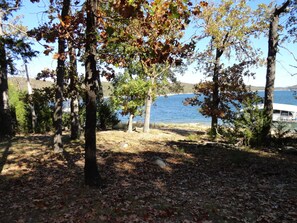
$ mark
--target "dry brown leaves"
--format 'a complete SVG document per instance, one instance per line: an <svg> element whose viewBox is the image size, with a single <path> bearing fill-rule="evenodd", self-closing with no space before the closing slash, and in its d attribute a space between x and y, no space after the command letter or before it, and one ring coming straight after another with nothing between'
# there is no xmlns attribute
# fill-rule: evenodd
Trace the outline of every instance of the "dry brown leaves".
<svg viewBox="0 0 297 223"><path fill-rule="evenodd" d="M186 130L176 127L160 130L154 129L150 134L136 133L129 134L121 131L108 131L98 133L98 162L101 174L107 188L102 189L91 189L84 186L83 181L83 142L70 142L65 138L67 152L64 156L51 153L51 136L18 136L11 143L9 149L4 157L4 149L0 149L0 161L3 168L0 177L0 222L205 222L297 222L297 156L235 149L224 144L209 143L201 136L199 141L189 141L187 135L196 131L192 129ZM154 162L158 158L166 163L166 168L161 168Z"/></svg>

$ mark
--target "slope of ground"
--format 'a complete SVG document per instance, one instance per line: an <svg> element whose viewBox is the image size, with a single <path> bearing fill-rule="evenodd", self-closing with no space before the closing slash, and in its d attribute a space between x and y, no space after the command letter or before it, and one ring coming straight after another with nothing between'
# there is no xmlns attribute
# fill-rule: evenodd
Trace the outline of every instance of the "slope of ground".
<svg viewBox="0 0 297 223"><path fill-rule="evenodd" d="M0 222L205 222L297 222L297 160L295 155L239 149L223 143L213 143L208 141L204 130L197 131L197 126L184 128L179 126L169 127L165 126L160 129L153 129L150 134L135 132L131 134L121 131L113 131L97 132L98 161L100 170L105 185L104 189L91 189L83 185L83 169L84 161L83 142L70 142L67 135L64 139L66 153L62 156L53 153L50 146L52 138L45 135L23 136L17 136L10 142L2 142L0 146L0 208Z"/></svg>

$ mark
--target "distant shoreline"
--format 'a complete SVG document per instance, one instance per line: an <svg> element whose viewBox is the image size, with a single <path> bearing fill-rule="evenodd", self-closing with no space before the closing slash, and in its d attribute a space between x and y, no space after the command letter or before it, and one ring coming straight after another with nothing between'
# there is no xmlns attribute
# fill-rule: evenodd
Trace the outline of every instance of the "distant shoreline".
<svg viewBox="0 0 297 223"><path fill-rule="evenodd" d="M26 78L22 76L9 76L8 79L10 82L15 84L20 90L25 91L27 90L27 87ZM53 82L49 81L37 80L33 78L29 78L32 86L34 90L36 88L39 89L44 87L48 87L54 84ZM168 93L167 96L169 96L179 94L193 94L193 89L195 84L183 83L181 83L186 93ZM293 86L281 87L275 87L274 91L289 91L296 90L297 92L297 85L291 85ZM108 96L110 94L110 90L109 88L111 84L108 82L102 81L102 83L104 95ZM266 87L262 86L246 86L249 87L253 91L264 91Z"/></svg>

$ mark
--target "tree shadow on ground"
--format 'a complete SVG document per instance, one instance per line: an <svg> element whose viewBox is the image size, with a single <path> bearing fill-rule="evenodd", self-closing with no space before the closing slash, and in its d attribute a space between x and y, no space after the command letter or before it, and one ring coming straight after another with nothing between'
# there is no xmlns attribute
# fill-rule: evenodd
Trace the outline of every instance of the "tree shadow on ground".
<svg viewBox="0 0 297 223"><path fill-rule="evenodd" d="M8 156L10 152L9 149L11 145L11 144L12 143L8 142L2 141L4 142L0 142L0 156L1 154L0 161L0 175L6 162Z"/></svg>
<svg viewBox="0 0 297 223"><path fill-rule="evenodd" d="M294 222L296 218L297 207L295 202L297 198L297 163L296 159L286 155L258 153L229 148L228 145L216 144L201 145L193 141L169 141L166 150L142 151L133 153L124 151L98 151L98 161L101 174L108 188L97 190L88 188L83 185L83 149L77 145L67 145L68 158L36 149L38 156L25 160L19 159L12 160L20 167L27 167L30 162L32 166L21 171L18 176L8 174L1 176L0 197L0 222L20 221L29 222L41 222L45 221L56 222L133 222L199 222L205 221L220 222ZM161 160L167 165L163 168L156 164L156 159ZM159 146L159 142L149 141L150 146ZM67 160L71 158L71 166Z"/></svg>

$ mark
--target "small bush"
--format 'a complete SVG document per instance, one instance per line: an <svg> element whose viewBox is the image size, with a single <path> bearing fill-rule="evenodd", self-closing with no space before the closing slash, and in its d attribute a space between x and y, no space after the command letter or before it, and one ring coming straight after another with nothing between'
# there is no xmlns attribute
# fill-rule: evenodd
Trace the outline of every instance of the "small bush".
<svg viewBox="0 0 297 223"><path fill-rule="evenodd" d="M38 89L34 89L33 95L29 95L27 94L21 99L25 102L26 106L26 124L27 128L31 131L33 131L32 121L32 117L30 105L30 101L33 103L37 119L34 131L36 133L43 133L51 131L53 128L53 112L54 102L53 104L54 98L54 92L53 88L50 88L46 87L48 88Z"/></svg>
<svg viewBox="0 0 297 223"><path fill-rule="evenodd" d="M117 113L113 106L111 104L109 100L108 99L100 102L100 100L97 100L97 130L102 130L111 129L117 125L120 121L118 118ZM83 123L82 126L85 126L86 116L86 112L85 101L83 101L80 105L79 113L80 117L80 122ZM66 122L67 118L65 118Z"/></svg>
<svg viewBox="0 0 297 223"><path fill-rule="evenodd" d="M111 129L119 123L120 121L118 118L116 110L113 107L109 100L105 100L101 103L97 102L97 112L98 116L97 123L97 129L105 130L107 129Z"/></svg>
<svg viewBox="0 0 297 223"><path fill-rule="evenodd" d="M285 137L286 135L290 133L290 127L289 129L287 123L283 122L275 122L274 124L273 122L274 137L275 135L276 139L281 139Z"/></svg>
<svg viewBox="0 0 297 223"><path fill-rule="evenodd" d="M229 131L225 132L225 136L229 137L229 140L233 143L237 142L242 142L243 145L248 146L252 146L261 145L263 137L262 135L262 131L268 120L264 113L264 111L258 108L258 104L260 101L259 97L246 100L243 104L243 109L239 113L234 119L229 121L229 125L230 129Z"/></svg>
<svg viewBox="0 0 297 223"><path fill-rule="evenodd" d="M26 125L26 106L23 100L21 99L24 97L25 93L18 90L17 89L14 85L9 84L9 88L8 92L9 98L9 102L11 109L11 116L15 124L15 128L16 132L21 132L23 133L28 131L28 129Z"/></svg>

